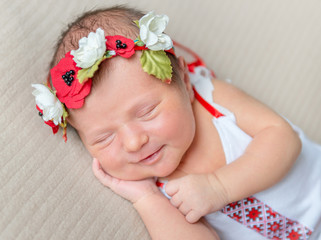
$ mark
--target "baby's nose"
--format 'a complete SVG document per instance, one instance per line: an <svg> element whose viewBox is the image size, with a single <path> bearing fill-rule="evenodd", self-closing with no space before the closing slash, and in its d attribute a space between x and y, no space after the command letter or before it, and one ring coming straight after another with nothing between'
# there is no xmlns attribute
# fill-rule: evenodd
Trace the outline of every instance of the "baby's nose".
<svg viewBox="0 0 321 240"><path fill-rule="evenodd" d="M130 152L135 152L139 150L147 143L149 139L148 136L143 130L136 126L129 126L127 125L122 128L122 140L125 151Z"/></svg>

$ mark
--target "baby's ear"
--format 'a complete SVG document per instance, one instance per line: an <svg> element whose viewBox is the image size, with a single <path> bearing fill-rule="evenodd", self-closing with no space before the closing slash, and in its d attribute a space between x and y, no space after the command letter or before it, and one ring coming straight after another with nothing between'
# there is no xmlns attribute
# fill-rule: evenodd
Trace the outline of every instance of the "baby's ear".
<svg viewBox="0 0 321 240"><path fill-rule="evenodd" d="M180 69L180 75L182 82L186 89L189 96L191 102L195 101L194 100L194 94L191 82L190 83L190 78L188 73L189 73L187 64L184 58L185 57L179 56L178 59L178 61Z"/></svg>

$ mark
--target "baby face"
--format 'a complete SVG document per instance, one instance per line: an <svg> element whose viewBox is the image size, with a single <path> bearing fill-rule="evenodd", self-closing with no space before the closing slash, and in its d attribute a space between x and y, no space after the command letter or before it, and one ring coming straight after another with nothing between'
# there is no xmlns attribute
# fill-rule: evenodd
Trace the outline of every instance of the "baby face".
<svg viewBox="0 0 321 240"><path fill-rule="evenodd" d="M84 106L71 112L70 121L77 130L84 144L93 157L97 158L105 171L115 177L126 180L138 180L150 177L164 177L173 172L178 166L184 154L190 146L195 134L195 122L190 98L185 83L181 86L177 83L166 84L144 72L136 53L132 58L128 59L117 57L109 61L113 61L109 71L103 74L103 78L92 90L91 94L86 98ZM180 75L184 78L183 69Z"/></svg>

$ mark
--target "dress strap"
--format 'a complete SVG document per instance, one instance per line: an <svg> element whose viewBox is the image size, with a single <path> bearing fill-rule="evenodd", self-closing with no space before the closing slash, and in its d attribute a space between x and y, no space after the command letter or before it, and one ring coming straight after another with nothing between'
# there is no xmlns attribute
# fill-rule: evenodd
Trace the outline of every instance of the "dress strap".
<svg viewBox="0 0 321 240"><path fill-rule="evenodd" d="M157 179L155 183L156 185L163 195L169 199L171 199L171 196L168 195L165 190L166 185L168 182L168 180L162 179L164 180Z"/></svg>
<svg viewBox="0 0 321 240"><path fill-rule="evenodd" d="M194 69L201 66L206 68L206 64L205 63L200 56L189 48L175 41L173 41L175 47L177 47L183 50L189 54L194 58L194 61L187 64L189 72L192 73L194 73ZM216 118L218 118L224 115L210 104L198 93L194 87L193 86L194 95L196 99L200 102L203 107L207 110ZM210 74L211 75L213 76L211 77L216 77L214 72L211 69Z"/></svg>
<svg viewBox="0 0 321 240"><path fill-rule="evenodd" d="M207 111L208 111L216 118L218 118L223 116L225 115L220 112L205 100L201 97L201 95L197 92L195 88L193 86L194 95L195 97Z"/></svg>

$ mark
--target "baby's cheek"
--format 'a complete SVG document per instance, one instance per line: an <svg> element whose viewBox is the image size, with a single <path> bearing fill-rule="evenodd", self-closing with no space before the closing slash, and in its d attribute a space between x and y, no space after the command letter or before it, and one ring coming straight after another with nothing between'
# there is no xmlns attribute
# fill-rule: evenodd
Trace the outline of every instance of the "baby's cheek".
<svg viewBox="0 0 321 240"><path fill-rule="evenodd" d="M164 127L162 128L163 134L164 134L170 138L179 138L186 135L186 131L188 131L189 124L187 124L188 119L181 118L183 117L179 115L174 113L168 113L167 116L164 117Z"/></svg>
<svg viewBox="0 0 321 240"><path fill-rule="evenodd" d="M117 167L117 162L115 161L111 161L111 158L110 158L108 153L103 149L96 147L87 147L87 149L90 153L92 157L97 159L99 162L101 167L106 173L110 174L111 170L116 169Z"/></svg>
<svg viewBox="0 0 321 240"><path fill-rule="evenodd" d="M103 159L103 163L101 165L104 171L110 175L116 178L126 180L138 180L136 179L131 179L134 178L132 177L137 175L137 167L135 167L130 164L124 163L126 162L121 162L109 159L108 161L104 160ZM139 175L140 177L140 172Z"/></svg>
<svg viewBox="0 0 321 240"><path fill-rule="evenodd" d="M120 153L116 154L116 152L111 150L113 149L103 148L98 150L96 149L93 153L100 163L104 171L111 174L111 172L119 171L121 169L122 165L117 156Z"/></svg>

